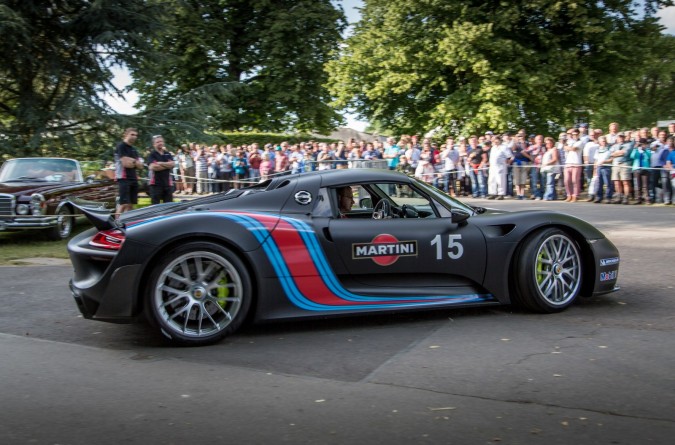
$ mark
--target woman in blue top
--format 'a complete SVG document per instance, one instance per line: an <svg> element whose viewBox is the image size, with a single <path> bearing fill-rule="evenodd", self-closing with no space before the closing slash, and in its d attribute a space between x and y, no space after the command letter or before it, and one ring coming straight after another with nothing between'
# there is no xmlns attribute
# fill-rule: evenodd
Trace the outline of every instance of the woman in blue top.
<svg viewBox="0 0 675 445"><path fill-rule="evenodd" d="M649 197L648 192L649 171L651 163L651 151L648 145L648 140L642 137L638 142L637 146L631 153L632 166L634 185L635 204L641 204L644 202L651 204L652 202Z"/></svg>

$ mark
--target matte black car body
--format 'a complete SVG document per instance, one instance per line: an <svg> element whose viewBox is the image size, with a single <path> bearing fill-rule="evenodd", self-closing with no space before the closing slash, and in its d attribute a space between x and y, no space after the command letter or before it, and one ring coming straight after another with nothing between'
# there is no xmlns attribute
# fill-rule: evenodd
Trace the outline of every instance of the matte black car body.
<svg viewBox="0 0 675 445"><path fill-rule="evenodd" d="M168 337L180 342L195 344L217 340L223 336L219 323L207 319L212 317L198 303L210 291L215 301L217 289L211 284L197 285L201 281L176 277L189 275L186 265L192 251L206 252L206 265L212 258L226 257L218 264L234 272L226 281L232 290L219 290L223 302L232 294L238 317L250 316L255 321L273 320L386 311L506 304L517 301L538 312L558 312L571 304L576 296L591 296L617 290L619 251L603 234L589 224L572 216L548 211L504 212L470 207L402 174L372 169L334 170L281 177L248 188L187 202L158 205L124 214L121 226L115 227L106 215L98 215L98 227L77 235L67 245L74 268L71 288L78 306L85 317L111 322L128 322L155 306L160 327ZM173 323L181 317L179 310L164 310L183 298L190 304L181 310L220 327L206 336L198 335L203 326L190 328L186 317L182 336L180 326L172 333L163 322ZM348 218L338 218L336 189L345 185L363 185L361 206L353 209ZM425 208L396 204L401 201L378 193L388 187L391 192L403 188L429 200ZM560 285L567 298L559 304L545 295L549 285L543 277L544 268L549 275L563 279L551 281L550 287ZM97 234L121 239L120 249L101 248L91 244ZM378 214L379 201L389 201L396 213L391 215ZM559 261L546 260L560 248ZM542 290L537 297L524 295ZM180 281L181 290L172 289Z"/></svg>
<svg viewBox="0 0 675 445"><path fill-rule="evenodd" d="M32 229L46 229L51 239L65 239L71 235L76 209L67 202L75 199L95 207L114 208L116 199L117 187L113 181L103 177L90 177L85 180L80 164L77 160L61 158L17 158L5 161L0 170L0 231L12 231Z"/></svg>

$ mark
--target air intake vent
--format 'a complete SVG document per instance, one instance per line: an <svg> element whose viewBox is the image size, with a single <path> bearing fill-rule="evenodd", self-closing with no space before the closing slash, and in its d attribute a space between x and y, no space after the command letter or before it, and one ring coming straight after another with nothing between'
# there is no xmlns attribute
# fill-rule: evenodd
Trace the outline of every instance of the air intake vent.
<svg viewBox="0 0 675 445"><path fill-rule="evenodd" d="M515 224L504 224L502 225L493 225L485 227L485 234L489 237L502 237L508 235L515 228Z"/></svg>

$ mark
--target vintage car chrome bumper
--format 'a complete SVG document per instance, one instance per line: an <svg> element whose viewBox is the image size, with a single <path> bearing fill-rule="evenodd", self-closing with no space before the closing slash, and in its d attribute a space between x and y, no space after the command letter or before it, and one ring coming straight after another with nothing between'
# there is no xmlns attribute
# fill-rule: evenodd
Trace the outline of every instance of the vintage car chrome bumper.
<svg viewBox="0 0 675 445"><path fill-rule="evenodd" d="M35 217L31 216L21 217L0 217L0 231L18 229L42 229L56 226L58 222L58 217L53 215L49 216L43 216Z"/></svg>

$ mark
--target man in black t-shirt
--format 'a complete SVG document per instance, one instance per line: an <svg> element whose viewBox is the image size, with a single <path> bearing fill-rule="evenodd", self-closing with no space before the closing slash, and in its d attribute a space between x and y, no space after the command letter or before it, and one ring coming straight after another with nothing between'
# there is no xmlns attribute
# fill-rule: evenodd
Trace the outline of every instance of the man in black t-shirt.
<svg viewBox="0 0 675 445"><path fill-rule="evenodd" d="M171 174L174 164L173 156L165 149L165 143L162 135L155 135L152 139L154 149L150 154L147 160L149 168L149 186L151 201L152 204L158 204L161 202L168 203L173 201L173 180Z"/></svg>
<svg viewBox="0 0 675 445"><path fill-rule="evenodd" d="M118 183L119 191L119 197L117 209L117 217L122 213L133 209L133 205L137 204L138 192L138 178L136 170L143 168L143 163L136 150L133 146L138 137L138 131L134 128L127 128L124 133L123 139L116 147L114 156L115 160L115 178Z"/></svg>

